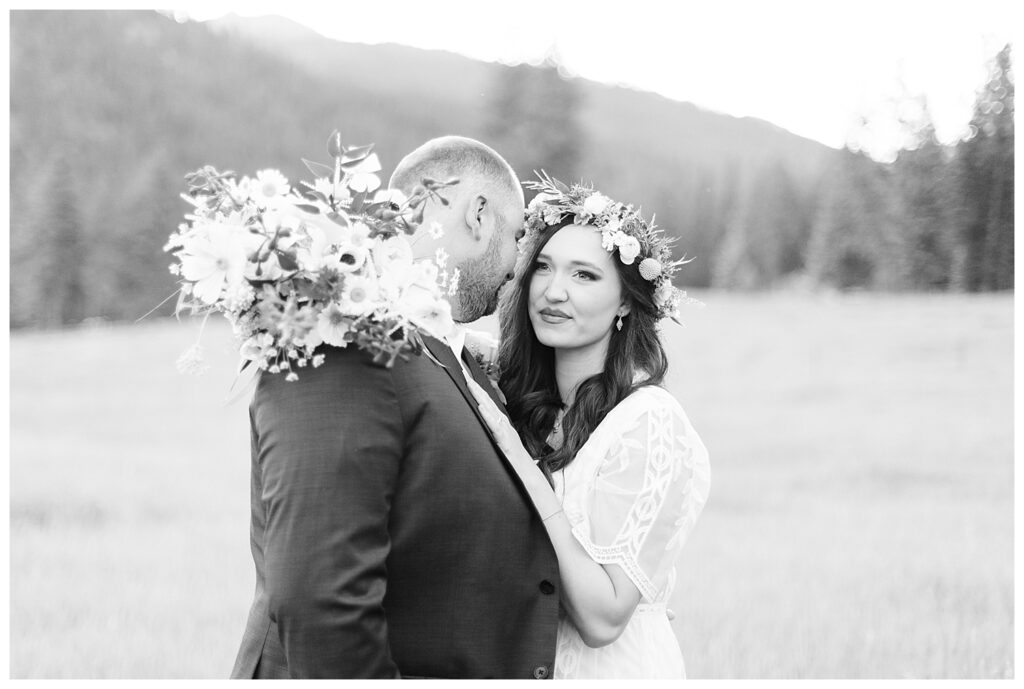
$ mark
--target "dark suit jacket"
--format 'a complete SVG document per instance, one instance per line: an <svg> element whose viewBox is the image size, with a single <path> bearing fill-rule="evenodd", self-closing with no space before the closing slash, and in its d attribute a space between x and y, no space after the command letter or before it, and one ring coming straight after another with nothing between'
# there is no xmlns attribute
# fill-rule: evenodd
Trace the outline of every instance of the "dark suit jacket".
<svg viewBox="0 0 1024 689"><path fill-rule="evenodd" d="M532 503L483 424L455 356L446 344L428 339L428 346L443 368L424 354L388 369L373 364L369 355L353 347L329 350L321 368L299 368L299 381L286 382L283 374L261 374L251 405L251 548L256 568L256 591L232 678L277 677L395 678L400 676L529 678L550 676L554 661L560 584L556 556ZM470 359L470 369L485 390L493 389Z"/></svg>

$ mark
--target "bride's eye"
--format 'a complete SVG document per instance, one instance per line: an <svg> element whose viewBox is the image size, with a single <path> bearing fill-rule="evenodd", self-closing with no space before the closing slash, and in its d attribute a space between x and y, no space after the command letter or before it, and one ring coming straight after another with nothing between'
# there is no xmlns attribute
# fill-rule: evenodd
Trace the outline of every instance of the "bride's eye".
<svg viewBox="0 0 1024 689"><path fill-rule="evenodd" d="M588 271L577 271L577 275L587 281L592 281L597 279L596 275Z"/></svg>
<svg viewBox="0 0 1024 689"><path fill-rule="evenodd" d="M539 260L534 262L534 272L541 272L542 270L546 271L548 268L548 263Z"/></svg>

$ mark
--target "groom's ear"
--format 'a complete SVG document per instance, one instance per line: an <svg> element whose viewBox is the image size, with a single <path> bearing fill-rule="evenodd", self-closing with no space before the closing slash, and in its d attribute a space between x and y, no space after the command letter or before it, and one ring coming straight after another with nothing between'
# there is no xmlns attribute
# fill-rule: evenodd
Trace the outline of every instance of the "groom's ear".
<svg viewBox="0 0 1024 689"><path fill-rule="evenodd" d="M487 217L491 214L490 201L482 194L477 194L472 196L466 208L465 221L472 233L475 240L480 240L486 231Z"/></svg>

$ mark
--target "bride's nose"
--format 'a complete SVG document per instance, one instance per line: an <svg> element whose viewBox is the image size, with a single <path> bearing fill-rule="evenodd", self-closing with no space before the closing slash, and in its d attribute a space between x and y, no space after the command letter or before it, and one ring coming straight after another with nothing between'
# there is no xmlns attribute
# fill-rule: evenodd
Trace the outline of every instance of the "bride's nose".
<svg viewBox="0 0 1024 689"><path fill-rule="evenodd" d="M561 281L557 276L553 276L548 283L545 290L544 295L550 302L562 302L567 300L568 294Z"/></svg>

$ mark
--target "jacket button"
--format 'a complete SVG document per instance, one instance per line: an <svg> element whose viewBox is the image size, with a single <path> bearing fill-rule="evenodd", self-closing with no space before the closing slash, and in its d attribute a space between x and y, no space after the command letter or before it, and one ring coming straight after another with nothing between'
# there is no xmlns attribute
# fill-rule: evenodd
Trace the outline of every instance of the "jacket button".
<svg viewBox="0 0 1024 689"><path fill-rule="evenodd" d="M540 582L539 587L540 590L543 594L548 595L553 594L556 590L554 585L548 580L544 580Z"/></svg>
<svg viewBox="0 0 1024 689"><path fill-rule="evenodd" d="M544 679L548 677L549 671L547 666L542 665L535 668L533 672L534 679Z"/></svg>

